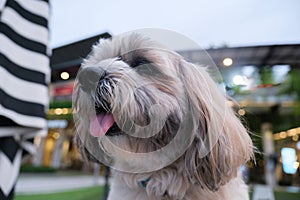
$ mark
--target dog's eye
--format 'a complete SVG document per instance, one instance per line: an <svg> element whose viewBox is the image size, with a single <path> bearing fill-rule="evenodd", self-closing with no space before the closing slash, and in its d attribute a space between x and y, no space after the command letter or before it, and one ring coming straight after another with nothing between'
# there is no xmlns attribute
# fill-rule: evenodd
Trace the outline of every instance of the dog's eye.
<svg viewBox="0 0 300 200"><path fill-rule="evenodd" d="M134 68L141 65L149 64L150 62L146 59L142 57L137 57L139 58L135 58L132 62L130 66L133 68Z"/></svg>

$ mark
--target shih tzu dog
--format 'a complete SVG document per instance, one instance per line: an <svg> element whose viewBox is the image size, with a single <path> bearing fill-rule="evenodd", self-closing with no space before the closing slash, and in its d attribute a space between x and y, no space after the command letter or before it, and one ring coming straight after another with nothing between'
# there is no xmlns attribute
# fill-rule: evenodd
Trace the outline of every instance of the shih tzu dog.
<svg viewBox="0 0 300 200"><path fill-rule="evenodd" d="M135 33L131 33L100 41L84 61L75 81L75 87L73 97L74 118L77 129L75 140L80 151L85 158L111 166L113 170L113 176L108 200L159 200L163 199L176 200L240 200L249 199L247 187L241 178L240 167L253 156L253 146L250 138L246 130L227 102L225 95L220 91L217 85L208 74L207 68L198 66L188 62L181 56L150 39Z"/></svg>

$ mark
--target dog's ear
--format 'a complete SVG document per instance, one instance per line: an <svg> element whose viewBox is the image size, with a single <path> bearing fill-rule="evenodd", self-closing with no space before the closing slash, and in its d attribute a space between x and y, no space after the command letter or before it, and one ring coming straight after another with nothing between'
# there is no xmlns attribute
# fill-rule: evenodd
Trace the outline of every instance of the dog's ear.
<svg viewBox="0 0 300 200"><path fill-rule="evenodd" d="M195 138L192 144L188 149L185 155L185 166L187 175L195 184L199 184L204 188L215 191L221 186L228 182L232 178L237 176L240 166L252 157L253 151L253 145L247 131L228 103L226 97L220 90L207 72L205 68L194 65L181 59L179 67L179 72L188 96L197 116L194 117L196 126L194 130L196 129Z"/></svg>

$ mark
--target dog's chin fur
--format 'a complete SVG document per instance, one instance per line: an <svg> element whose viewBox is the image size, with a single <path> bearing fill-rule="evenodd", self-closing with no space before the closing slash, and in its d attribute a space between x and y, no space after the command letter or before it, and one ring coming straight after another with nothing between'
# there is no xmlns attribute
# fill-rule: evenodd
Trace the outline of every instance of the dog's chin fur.
<svg viewBox="0 0 300 200"><path fill-rule="evenodd" d="M239 172L241 166L253 156L253 148L251 140L246 130L231 108L227 105L225 96L219 90L217 86L203 67L196 66L186 61L177 53L170 51L149 39L136 34L131 34L102 41L95 45L92 51L82 65L82 69L95 66L105 71L105 84L99 84L96 88L96 92L83 91L83 83L77 82L74 91L74 108L80 117L76 121L79 134L76 135L75 140L83 156L97 162L96 156L91 154L86 145L90 148L100 148L97 142L87 144L83 135L90 134L86 124L95 106L110 112L121 121L120 128L126 125L126 119L131 119L137 124L142 126L149 124L149 111L153 105L162 105L167 116L166 123L158 134L148 138L138 138L130 136L121 128L114 130L114 134L110 137L111 141L123 149L138 153L145 153L157 150L165 146L174 138L189 107L183 99L187 94L194 111L200 117L193 119L192 128L194 139L183 155L171 164L161 169L146 173L128 173L120 171L114 171L109 200L117 200L121 199L128 200L138 199L153 200L165 198L174 200L227 199L248 199L248 192ZM210 151L203 156L203 142L206 138L210 142L215 140L211 147ZM150 177L145 189L139 186L139 182ZM145 83L136 90L136 85L141 82ZM147 61L147 67L137 67Z"/></svg>

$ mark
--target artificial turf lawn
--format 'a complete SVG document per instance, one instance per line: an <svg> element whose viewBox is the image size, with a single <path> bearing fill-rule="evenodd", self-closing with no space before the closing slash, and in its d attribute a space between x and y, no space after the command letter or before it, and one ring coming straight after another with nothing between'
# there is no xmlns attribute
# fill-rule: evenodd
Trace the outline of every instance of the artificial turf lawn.
<svg viewBox="0 0 300 200"><path fill-rule="evenodd" d="M295 193L285 192L281 192L275 191L274 195L276 200L299 200L300 198L300 193Z"/></svg>
<svg viewBox="0 0 300 200"><path fill-rule="evenodd" d="M275 199L278 200L299 200L300 198L300 193L282 192L284 191L275 191L274 194ZM250 199L252 199L253 192L250 192Z"/></svg>
<svg viewBox="0 0 300 200"><path fill-rule="evenodd" d="M95 187L92 187L69 191L56 193L49 194L45 194L25 195L17 195L15 199L16 200L70 200L99 200L103 199L103 187L99 186ZM300 193L296 193L284 192L275 191L274 195L276 200L299 200L300 198ZM252 196L252 193L250 193L250 196Z"/></svg>
<svg viewBox="0 0 300 200"><path fill-rule="evenodd" d="M54 193L48 194L43 194L25 195L16 195L15 200L101 200L103 196L103 187L99 186L95 186L97 187L91 187L74 190L63 192Z"/></svg>

